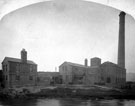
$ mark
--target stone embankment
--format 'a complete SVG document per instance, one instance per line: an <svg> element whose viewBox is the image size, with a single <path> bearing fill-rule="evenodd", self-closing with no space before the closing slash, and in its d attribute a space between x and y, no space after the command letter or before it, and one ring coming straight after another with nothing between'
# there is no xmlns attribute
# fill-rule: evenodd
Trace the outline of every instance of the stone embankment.
<svg viewBox="0 0 135 106"><path fill-rule="evenodd" d="M74 86L59 86L43 87L27 87L12 89L4 90L0 92L0 96L6 98L37 98L41 97L50 98L57 98L55 97L64 98L78 98L87 99L92 98L107 99L111 99L115 98L120 99L135 99L135 91L134 93L127 90L122 90L111 88L104 87L98 86L84 86L76 85Z"/></svg>

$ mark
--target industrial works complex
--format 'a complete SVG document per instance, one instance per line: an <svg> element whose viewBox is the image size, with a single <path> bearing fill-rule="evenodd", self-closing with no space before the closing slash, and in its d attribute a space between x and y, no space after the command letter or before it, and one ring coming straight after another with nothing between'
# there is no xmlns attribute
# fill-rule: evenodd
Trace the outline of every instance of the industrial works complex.
<svg viewBox="0 0 135 106"><path fill-rule="evenodd" d="M60 84L71 85L75 84L90 85L100 85L104 86L121 88L125 86L126 81L126 77L125 60L125 12L120 12L119 19L119 33L118 52L118 63L116 64L111 62L107 62L101 63L101 59L97 57L92 58L91 60L91 64L92 65L88 66L88 61L86 58L83 65L78 64L69 62L65 62L59 66L59 72L37 72L37 64L32 61L28 60L27 59L27 50L26 52L24 48L21 52L21 59L13 58L9 57L5 57L2 63L2 69L1 74L2 72L2 78L1 85L5 88L13 88L27 86L45 86L53 83L54 84Z"/></svg>

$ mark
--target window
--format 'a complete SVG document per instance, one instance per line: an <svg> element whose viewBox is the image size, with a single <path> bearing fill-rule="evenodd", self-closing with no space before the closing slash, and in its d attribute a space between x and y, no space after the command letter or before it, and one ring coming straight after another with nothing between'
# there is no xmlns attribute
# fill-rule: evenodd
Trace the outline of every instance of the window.
<svg viewBox="0 0 135 106"><path fill-rule="evenodd" d="M101 80L104 81L104 77L101 77Z"/></svg>
<svg viewBox="0 0 135 106"><path fill-rule="evenodd" d="M16 67L16 75L19 75L19 64L17 64Z"/></svg>
<svg viewBox="0 0 135 106"><path fill-rule="evenodd" d="M118 83L118 78L116 78L116 83Z"/></svg>
<svg viewBox="0 0 135 106"><path fill-rule="evenodd" d="M20 65L18 64L16 65L16 69L19 73L20 69L19 71L20 68Z"/></svg>
<svg viewBox="0 0 135 106"><path fill-rule="evenodd" d="M67 66L65 66L65 71L67 71Z"/></svg>
<svg viewBox="0 0 135 106"><path fill-rule="evenodd" d="M121 78L119 79L120 83L122 82Z"/></svg>
<svg viewBox="0 0 135 106"><path fill-rule="evenodd" d="M5 68L3 64L3 71L5 71Z"/></svg>
<svg viewBox="0 0 135 106"><path fill-rule="evenodd" d="M38 76L37 79L38 83L40 80L40 78Z"/></svg>
<svg viewBox="0 0 135 106"><path fill-rule="evenodd" d="M7 72L7 65L5 65L5 69Z"/></svg>
<svg viewBox="0 0 135 106"><path fill-rule="evenodd" d="M20 76L18 74L16 77L16 80L20 80Z"/></svg>
<svg viewBox="0 0 135 106"><path fill-rule="evenodd" d="M29 80L33 80L33 76L29 76Z"/></svg>
<svg viewBox="0 0 135 106"><path fill-rule="evenodd" d="M64 70L64 65L62 68L63 72Z"/></svg>
<svg viewBox="0 0 135 106"><path fill-rule="evenodd" d="M5 80L8 80L8 76L6 74L5 76Z"/></svg>
<svg viewBox="0 0 135 106"><path fill-rule="evenodd" d="M7 65L3 65L3 70L6 71L7 71Z"/></svg>
<svg viewBox="0 0 135 106"><path fill-rule="evenodd" d="M76 67L72 67L73 72L74 71L78 71L78 68Z"/></svg>
<svg viewBox="0 0 135 106"><path fill-rule="evenodd" d="M30 67L30 72L32 72L33 68L31 64Z"/></svg>
<svg viewBox="0 0 135 106"><path fill-rule="evenodd" d="M111 83L111 81L110 77L107 77L107 83Z"/></svg>

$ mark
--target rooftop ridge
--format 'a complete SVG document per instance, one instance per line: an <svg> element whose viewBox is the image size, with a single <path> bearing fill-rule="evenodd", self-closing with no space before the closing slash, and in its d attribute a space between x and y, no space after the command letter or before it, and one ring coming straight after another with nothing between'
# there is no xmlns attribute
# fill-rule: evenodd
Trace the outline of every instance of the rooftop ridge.
<svg viewBox="0 0 135 106"><path fill-rule="evenodd" d="M4 63L5 60L13 62L17 62L21 63L21 59L17 58L9 57L5 57L3 61ZM31 60L27 60L27 63L30 64L37 64L35 62Z"/></svg>

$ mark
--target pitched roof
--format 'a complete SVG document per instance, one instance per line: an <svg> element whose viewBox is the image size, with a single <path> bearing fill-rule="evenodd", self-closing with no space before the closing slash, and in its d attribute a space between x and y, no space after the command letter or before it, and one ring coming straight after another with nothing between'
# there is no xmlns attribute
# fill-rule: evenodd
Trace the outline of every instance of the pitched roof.
<svg viewBox="0 0 135 106"><path fill-rule="evenodd" d="M18 62L20 63L21 61L21 59L9 57L5 57L2 63L5 61ZM27 63L30 64L36 64L36 63L30 60L27 60Z"/></svg>
<svg viewBox="0 0 135 106"><path fill-rule="evenodd" d="M75 63L69 62L64 62L64 63L59 66L62 66L64 64L68 64L74 66L86 68L90 67L88 65L87 67L84 65Z"/></svg>
<svg viewBox="0 0 135 106"><path fill-rule="evenodd" d="M103 63L102 62L101 66L105 65L109 65L117 67L124 69L125 68L123 68L116 64L108 61Z"/></svg>
<svg viewBox="0 0 135 106"><path fill-rule="evenodd" d="M101 64L102 65L109 65L118 66L118 65L109 61L107 61Z"/></svg>

